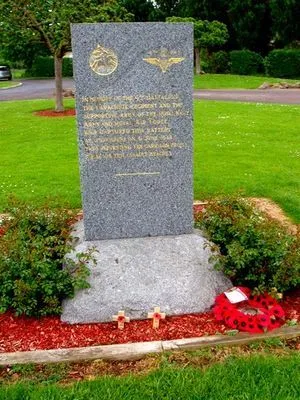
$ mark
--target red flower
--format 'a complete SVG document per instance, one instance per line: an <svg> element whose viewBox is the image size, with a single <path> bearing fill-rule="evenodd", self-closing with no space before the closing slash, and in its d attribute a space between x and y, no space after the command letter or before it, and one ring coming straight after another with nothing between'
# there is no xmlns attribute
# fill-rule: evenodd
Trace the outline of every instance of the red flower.
<svg viewBox="0 0 300 400"><path fill-rule="evenodd" d="M223 313L224 311L222 307L217 305L213 308L214 315L217 321L222 321L223 319Z"/></svg>
<svg viewBox="0 0 300 400"><path fill-rule="evenodd" d="M267 328L270 324L270 319L269 315L265 314L260 314L258 315L257 316L257 320L258 326L261 326L263 328Z"/></svg>
<svg viewBox="0 0 300 400"><path fill-rule="evenodd" d="M121 323L125 321L125 316L120 315L119 317L118 315L117 321Z"/></svg>
<svg viewBox="0 0 300 400"><path fill-rule="evenodd" d="M284 310L277 304L276 300L267 293L260 295L251 295L251 291L249 288L239 287L239 289L245 293L249 300L242 303L243 307L239 311L238 307L241 306L241 303L231 304L227 297L223 294L216 296L215 305L213 309L216 320L221 321L223 320L226 325L231 328L252 333L257 333L264 332L267 330L276 328L282 325L282 321L284 317ZM249 308L254 310L254 315L249 315Z"/></svg>
<svg viewBox="0 0 300 400"><path fill-rule="evenodd" d="M247 331L248 323L248 322L246 317L243 317L239 319L238 329L241 331Z"/></svg>
<svg viewBox="0 0 300 400"><path fill-rule="evenodd" d="M222 294L217 296L215 300L215 303L218 304L222 304L226 303L224 304L228 303L228 300L226 296L222 293Z"/></svg>
<svg viewBox="0 0 300 400"><path fill-rule="evenodd" d="M269 315L272 317L283 319L285 316L285 314L281 306L278 305L274 305L276 306L270 308L269 311Z"/></svg>
<svg viewBox="0 0 300 400"><path fill-rule="evenodd" d="M251 289L246 287L239 287L240 290L249 298L249 297L251 294Z"/></svg>
<svg viewBox="0 0 300 400"><path fill-rule="evenodd" d="M261 330L258 326L256 319L250 322L248 320L247 331L247 332L252 333L260 333L264 330L262 328Z"/></svg>
<svg viewBox="0 0 300 400"><path fill-rule="evenodd" d="M273 319L271 318L270 322L270 326L267 328L270 330L272 330L280 327L282 324L281 322L275 319Z"/></svg>

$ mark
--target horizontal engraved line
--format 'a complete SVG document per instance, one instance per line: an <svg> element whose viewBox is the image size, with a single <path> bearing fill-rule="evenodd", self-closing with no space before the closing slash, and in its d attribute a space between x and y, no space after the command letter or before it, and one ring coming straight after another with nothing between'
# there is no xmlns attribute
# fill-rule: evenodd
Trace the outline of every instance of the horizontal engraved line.
<svg viewBox="0 0 300 400"><path fill-rule="evenodd" d="M123 173L115 174L116 177L127 176L137 176L154 175L160 175L160 172L133 172L131 173Z"/></svg>

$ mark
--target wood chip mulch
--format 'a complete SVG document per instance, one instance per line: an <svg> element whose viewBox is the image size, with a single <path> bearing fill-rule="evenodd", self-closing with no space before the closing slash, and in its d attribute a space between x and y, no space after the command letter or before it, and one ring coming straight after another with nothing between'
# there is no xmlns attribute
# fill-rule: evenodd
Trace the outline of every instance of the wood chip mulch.
<svg viewBox="0 0 300 400"><path fill-rule="evenodd" d="M79 324L71 325L61 322L59 317L44 317L39 319L26 317L17 317L8 312L0 316L0 353L7 352L53 349L61 348L80 347L125 343L198 337L210 335L214 335L218 333L225 333L227 329L222 323L215 321L212 311L199 314L190 314L181 316L167 317L166 320L161 321L159 329L152 329L152 320L138 320L128 323L123 330L118 330L116 322L88 324ZM286 320L300 321L300 290L294 290L285 296L284 300L280 303L284 309L286 316Z"/></svg>

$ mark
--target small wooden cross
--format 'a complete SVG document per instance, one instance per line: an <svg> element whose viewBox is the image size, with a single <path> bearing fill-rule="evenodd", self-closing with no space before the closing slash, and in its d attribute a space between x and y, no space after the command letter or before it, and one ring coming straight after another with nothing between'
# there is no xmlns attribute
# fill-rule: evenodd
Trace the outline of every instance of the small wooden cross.
<svg viewBox="0 0 300 400"><path fill-rule="evenodd" d="M125 314L124 310L122 310L118 312L118 315L114 315L113 317L113 321L117 321L118 325L118 329L124 330L122 329L124 329L125 322L129 322L130 320L130 318L125 316Z"/></svg>
<svg viewBox="0 0 300 400"><path fill-rule="evenodd" d="M158 327L159 329L159 324L161 319L165 319L166 315L165 313L161 313L160 311L160 307L154 307L154 312L152 312L148 313L148 318L153 319L153 328L157 329Z"/></svg>

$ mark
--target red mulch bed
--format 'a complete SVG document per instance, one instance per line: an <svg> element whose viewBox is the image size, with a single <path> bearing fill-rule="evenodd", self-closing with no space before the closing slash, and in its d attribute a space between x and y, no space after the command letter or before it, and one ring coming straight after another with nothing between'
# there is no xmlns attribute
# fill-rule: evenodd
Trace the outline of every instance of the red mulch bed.
<svg viewBox="0 0 300 400"><path fill-rule="evenodd" d="M35 112L34 115L45 117L61 117L72 116L76 115L75 109L67 109L62 112L58 112L54 110L44 110Z"/></svg>
<svg viewBox="0 0 300 400"><path fill-rule="evenodd" d="M39 319L23 317L15 317L12 313L7 313L0 315L0 352L30 351L28 350L82 347L96 345L102 345L137 342L143 341L164 340L197 337L219 333L223 333L228 329L222 323L215 321L212 311L207 313L186 315L173 317L168 317L160 322L160 328L156 330L152 328L152 320L133 321L126 324L123 331L117 329L117 322L91 324L73 325L62 323L58 317L46 317ZM284 300L280 302L286 314L286 320L300 320L300 290L295 290L284 297Z"/></svg>

